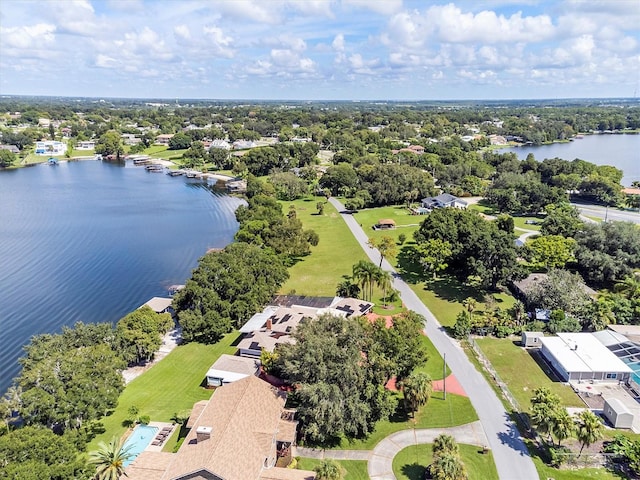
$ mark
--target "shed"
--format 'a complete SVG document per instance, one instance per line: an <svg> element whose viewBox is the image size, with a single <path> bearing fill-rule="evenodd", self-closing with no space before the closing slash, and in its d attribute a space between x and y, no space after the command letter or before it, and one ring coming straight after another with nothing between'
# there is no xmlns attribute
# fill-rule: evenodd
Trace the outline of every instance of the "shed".
<svg viewBox="0 0 640 480"><path fill-rule="evenodd" d="M524 347L529 347L540 348L542 345L540 338L545 336L543 332L522 332L522 337L521 342Z"/></svg>
<svg viewBox="0 0 640 480"><path fill-rule="evenodd" d="M143 305L138 308L142 308L143 306L147 306L157 313L161 313L172 312L172 298L160 297L153 297Z"/></svg>
<svg viewBox="0 0 640 480"><path fill-rule="evenodd" d="M374 229L379 230L394 229L396 228L396 224L394 220L392 219L380 219L376 225L375 224Z"/></svg>
<svg viewBox="0 0 640 480"><path fill-rule="evenodd" d="M606 419L616 428L623 428L630 429L633 423L634 417L633 413L617 398L607 398L604 403L603 412Z"/></svg>

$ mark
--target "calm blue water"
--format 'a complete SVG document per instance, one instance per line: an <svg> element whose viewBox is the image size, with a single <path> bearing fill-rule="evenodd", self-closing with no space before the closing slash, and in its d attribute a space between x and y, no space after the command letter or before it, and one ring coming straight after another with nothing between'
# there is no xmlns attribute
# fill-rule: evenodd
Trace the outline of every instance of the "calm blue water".
<svg viewBox="0 0 640 480"><path fill-rule="evenodd" d="M499 150L503 152L510 151L516 153L519 159L524 160L529 153L533 153L537 161L541 161L547 158L561 158L567 160L573 160L577 158L591 162L598 165L611 165L624 171L622 186L630 186L631 182L640 180L640 134L608 135L602 135L588 135L568 143L557 143L549 145L526 147L514 147Z"/></svg>
<svg viewBox="0 0 640 480"><path fill-rule="evenodd" d="M139 454L143 452L153 439L158 432L158 428L146 425L137 425L125 442L123 448L129 448L128 452L132 456L122 464L126 467L131 464L136 459Z"/></svg>
<svg viewBox="0 0 640 480"><path fill-rule="evenodd" d="M198 260L210 247L222 247L231 242L237 229L234 212L242 200L212 193L203 182L146 171L141 167L121 166L95 161L82 161L51 166L45 165L0 172L0 347L0 392L4 392L19 371L18 360L22 347L34 334L59 332L63 325L72 325L76 322L114 322L154 296L167 296L167 286L185 282Z"/></svg>

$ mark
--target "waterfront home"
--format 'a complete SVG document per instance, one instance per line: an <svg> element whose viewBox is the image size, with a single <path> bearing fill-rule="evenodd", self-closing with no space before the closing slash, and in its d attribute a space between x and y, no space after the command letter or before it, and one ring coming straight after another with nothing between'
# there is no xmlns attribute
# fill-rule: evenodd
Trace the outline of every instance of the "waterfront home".
<svg viewBox="0 0 640 480"><path fill-rule="evenodd" d="M49 155L53 155L57 156L65 154L67 149L67 144L62 142L56 141L38 141L35 145L35 154L43 156Z"/></svg>
<svg viewBox="0 0 640 480"><path fill-rule="evenodd" d="M219 387L205 405L194 410L187 424L192 426L177 453L144 451L126 470L128 480L185 480L189 479L234 480L314 480L315 472L284 468L292 461L292 449L295 445L297 425L294 410L285 409L286 392L277 389L255 376L248 376L235 382Z"/></svg>
<svg viewBox="0 0 640 480"><path fill-rule="evenodd" d="M78 150L94 150L95 148L95 141L78 141L75 148Z"/></svg>
<svg viewBox="0 0 640 480"><path fill-rule="evenodd" d="M20 152L19 148L15 145L0 145L0 150L7 150L15 154L19 154Z"/></svg>
<svg viewBox="0 0 640 480"><path fill-rule="evenodd" d="M141 308L148 305L151 309L158 314L163 313L173 313L172 304L172 298L160 297L153 297L149 301L137 308Z"/></svg>
<svg viewBox="0 0 640 480"><path fill-rule="evenodd" d="M207 387L219 387L242 379L248 376L258 376L261 364L258 359L248 358L235 355L222 354L210 368L206 375Z"/></svg>
<svg viewBox="0 0 640 480"><path fill-rule="evenodd" d="M169 146L169 141L172 137L173 139L174 134L161 134L156 137L155 142L157 144L165 145Z"/></svg>

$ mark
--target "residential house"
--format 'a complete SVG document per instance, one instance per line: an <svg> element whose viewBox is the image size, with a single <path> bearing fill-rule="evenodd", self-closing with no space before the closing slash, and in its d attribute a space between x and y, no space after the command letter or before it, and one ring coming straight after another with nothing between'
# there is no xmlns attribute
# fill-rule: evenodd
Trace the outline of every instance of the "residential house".
<svg viewBox="0 0 640 480"><path fill-rule="evenodd" d="M285 409L286 393L273 387L255 376L248 376L237 381L218 388L204 407L200 406L191 415L197 414L197 418L188 422L192 427L176 453L144 451L126 470L128 480L314 480L315 472L283 468L289 464L292 458L292 449L295 444L297 424L294 411Z"/></svg>
<svg viewBox="0 0 640 480"><path fill-rule="evenodd" d="M19 148L17 146L13 145L0 145L0 150L7 150L15 154L19 154L20 152Z"/></svg>
<svg viewBox="0 0 640 480"><path fill-rule="evenodd" d="M124 144L132 146L132 145L136 145L142 142L142 139L134 134L126 133L125 133L121 135Z"/></svg>
<svg viewBox="0 0 640 480"><path fill-rule="evenodd" d="M150 307L154 312L159 313L173 313L172 304L172 298L158 297L152 297L151 299L141 306L139 308L146 306Z"/></svg>
<svg viewBox="0 0 640 480"><path fill-rule="evenodd" d="M47 156L52 155L57 156L65 154L67 149L67 144L62 142L56 141L52 141L48 140L46 141L40 141L36 142L35 147L35 154L38 155Z"/></svg>
<svg viewBox="0 0 640 480"><path fill-rule="evenodd" d="M461 208L463 209L467 207L467 202L447 193L443 193L435 197L427 197L422 199L421 202L422 207L429 209L450 207L455 208Z"/></svg>
<svg viewBox="0 0 640 480"><path fill-rule="evenodd" d="M207 387L219 387L252 375L256 377L259 373L261 364L259 360L252 358L248 358L235 355L222 354L206 373Z"/></svg>
<svg viewBox="0 0 640 480"><path fill-rule="evenodd" d="M173 139L174 134L161 134L156 137L155 143L156 141L156 144L165 145L169 145L169 141L172 137Z"/></svg>
<svg viewBox="0 0 640 480"><path fill-rule="evenodd" d="M241 150L253 148L257 146L257 143L253 141L247 140L238 140L234 142L233 143L233 149L237 150Z"/></svg>
<svg viewBox="0 0 640 480"><path fill-rule="evenodd" d="M211 143L209 148L216 148L220 149L229 150L231 149L231 145L225 140L219 139L214 139Z"/></svg>
<svg viewBox="0 0 640 480"><path fill-rule="evenodd" d="M78 150L94 150L95 148L95 141L78 141L75 148Z"/></svg>

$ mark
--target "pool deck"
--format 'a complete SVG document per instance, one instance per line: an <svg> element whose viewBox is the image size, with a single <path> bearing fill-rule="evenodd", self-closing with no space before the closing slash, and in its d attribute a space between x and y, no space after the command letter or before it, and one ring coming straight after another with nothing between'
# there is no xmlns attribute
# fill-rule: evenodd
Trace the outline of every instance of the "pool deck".
<svg viewBox="0 0 640 480"><path fill-rule="evenodd" d="M172 429L169 434L166 438L161 445L152 445L153 439L144 450L145 451L161 452L166 444L168 439L179 429L179 425L165 422L150 422L148 426L157 427L158 429L158 434L164 427L171 427Z"/></svg>

